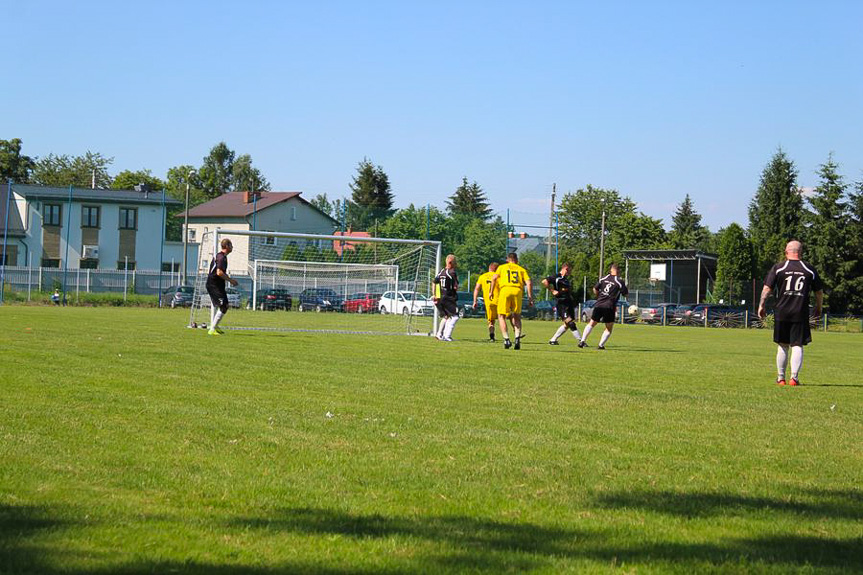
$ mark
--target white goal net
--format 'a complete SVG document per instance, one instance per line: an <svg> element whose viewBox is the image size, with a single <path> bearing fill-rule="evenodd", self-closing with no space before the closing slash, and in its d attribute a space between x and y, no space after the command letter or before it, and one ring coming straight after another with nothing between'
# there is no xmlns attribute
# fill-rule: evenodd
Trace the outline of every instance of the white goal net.
<svg viewBox="0 0 863 575"><path fill-rule="evenodd" d="M189 327L205 327L210 323L211 303L205 287L209 265L223 238L231 239L233 251L228 257L228 274L239 282L237 288L227 288L230 309L219 326L224 329L299 331L325 331L349 333L432 334L437 324L437 315L432 300L432 280L440 263L440 243L432 241L230 230L218 230L204 234Z"/></svg>

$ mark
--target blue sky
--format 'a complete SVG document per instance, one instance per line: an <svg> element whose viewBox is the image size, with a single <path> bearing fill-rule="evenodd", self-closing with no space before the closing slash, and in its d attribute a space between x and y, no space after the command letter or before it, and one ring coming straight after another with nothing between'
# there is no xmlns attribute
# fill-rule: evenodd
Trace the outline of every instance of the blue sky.
<svg viewBox="0 0 863 575"><path fill-rule="evenodd" d="M222 140L239 153L248 153L276 189L345 196L358 162L367 156L389 174L398 206L432 203L441 207L465 175L483 186L497 211L547 213L552 182L561 194L589 184L618 190L669 227L673 210L688 192L713 231L733 221L747 224L746 210L764 166L780 145L797 164L803 187L817 184L815 172L832 151L848 181L863 180L863 76L861 72L863 3L851 1L649 2L263 2L60 2L0 0L6 73L0 95L0 139L21 138L28 156L95 151L114 157L113 171L148 168L162 178L170 166L199 163L210 147Z"/></svg>

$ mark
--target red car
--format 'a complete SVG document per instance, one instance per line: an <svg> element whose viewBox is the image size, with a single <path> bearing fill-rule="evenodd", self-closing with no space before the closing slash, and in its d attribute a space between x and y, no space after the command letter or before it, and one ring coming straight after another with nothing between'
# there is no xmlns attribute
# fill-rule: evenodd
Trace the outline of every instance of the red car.
<svg viewBox="0 0 863 575"><path fill-rule="evenodd" d="M381 295L373 293L362 292L349 295L345 300L343 308L345 312L354 313L365 313L377 311L378 305Z"/></svg>

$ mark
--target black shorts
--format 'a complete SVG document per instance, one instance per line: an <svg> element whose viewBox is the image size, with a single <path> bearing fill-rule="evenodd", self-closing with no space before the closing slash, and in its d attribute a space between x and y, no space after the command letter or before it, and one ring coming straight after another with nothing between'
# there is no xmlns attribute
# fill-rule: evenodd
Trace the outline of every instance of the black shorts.
<svg viewBox="0 0 863 575"><path fill-rule="evenodd" d="M615 323L616 309L614 308L606 308L594 307L592 312L591 319L596 322L601 323Z"/></svg>
<svg viewBox="0 0 863 575"><path fill-rule="evenodd" d="M576 321L576 316L574 306L571 301L563 300L558 300L556 303L557 316L559 320L563 321L568 318Z"/></svg>
<svg viewBox="0 0 863 575"><path fill-rule="evenodd" d="M804 346L812 341L810 325L808 321L803 322L778 320L774 324L774 342L778 344L782 344L794 346Z"/></svg>
<svg viewBox="0 0 863 575"><path fill-rule="evenodd" d="M455 317L458 315L457 302L455 299L445 298L440 298L436 304L439 314L444 317Z"/></svg>
<svg viewBox="0 0 863 575"><path fill-rule="evenodd" d="M220 309L225 314L228 310L228 300L224 285L220 286L214 283L207 282L206 287L208 293L211 299L213 307Z"/></svg>

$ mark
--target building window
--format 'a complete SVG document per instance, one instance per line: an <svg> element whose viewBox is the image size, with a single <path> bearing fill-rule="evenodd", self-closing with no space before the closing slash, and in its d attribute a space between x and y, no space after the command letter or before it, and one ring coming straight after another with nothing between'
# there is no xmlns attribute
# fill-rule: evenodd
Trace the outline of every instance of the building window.
<svg viewBox="0 0 863 575"><path fill-rule="evenodd" d="M161 268L162 272L179 272L181 266L180 262L163 262Z"/></svg>
<svg viewBox="0 0 863 575"><path fill-rule="evenodd" d="M263 239L263 245L269 246L273 246L277 245L276 238L275 236L265 236Z"/></svg>
<svg viewBox="0 0 863 575"><path fill-rule="evenodd" d="M137 208L124 208L120 207L120 215L119 228L122 229L137 230Z"/></svg>
<svg viewBox="0 0 863 575"><path fill-rule="evenodd" d="M294 205L294 207L291 207L291 220L295 221L297 218L297 209Z"/></svg>
<svg viewBox="0 0 863 575"><path fill-rule="evenodd" d="M196 240L196 229L192 228L188 228L188 241L191 242L195 242Z"/></svg>
<svg viewBox="0 0 863 575"><path fill-rule="evenodd" d="M80 269L97 269L99 261L98 259L90 258L80 259L79 264Z"/></svg>
<svg viewBox="0 0 863 575"><path fill-rule="evenodd" d="M48 268L60 268L60 258L43 258L41 262L41 267Z"/></svg>
<svg viewBox="0 0 863 575"><path fill-rule="evenodd" d="M100 207L96 206L82 206L82 220L81 227L86 228L100 228Z"/></svg>
<svg viewBox="0 0 863 575"><path fill-rule="evenodd" d="M61 205L57 204L44 204L43 209L43 226L61 226Z"/></svg>
<svg viewBox="0 0 863 575"><path fill-rule="evenodd" d="M131 260L128 261L128 268L126 260L118 261L117 268L119 270L124 270L128 269L130 271L135 270L135 261Z"/></svg>

